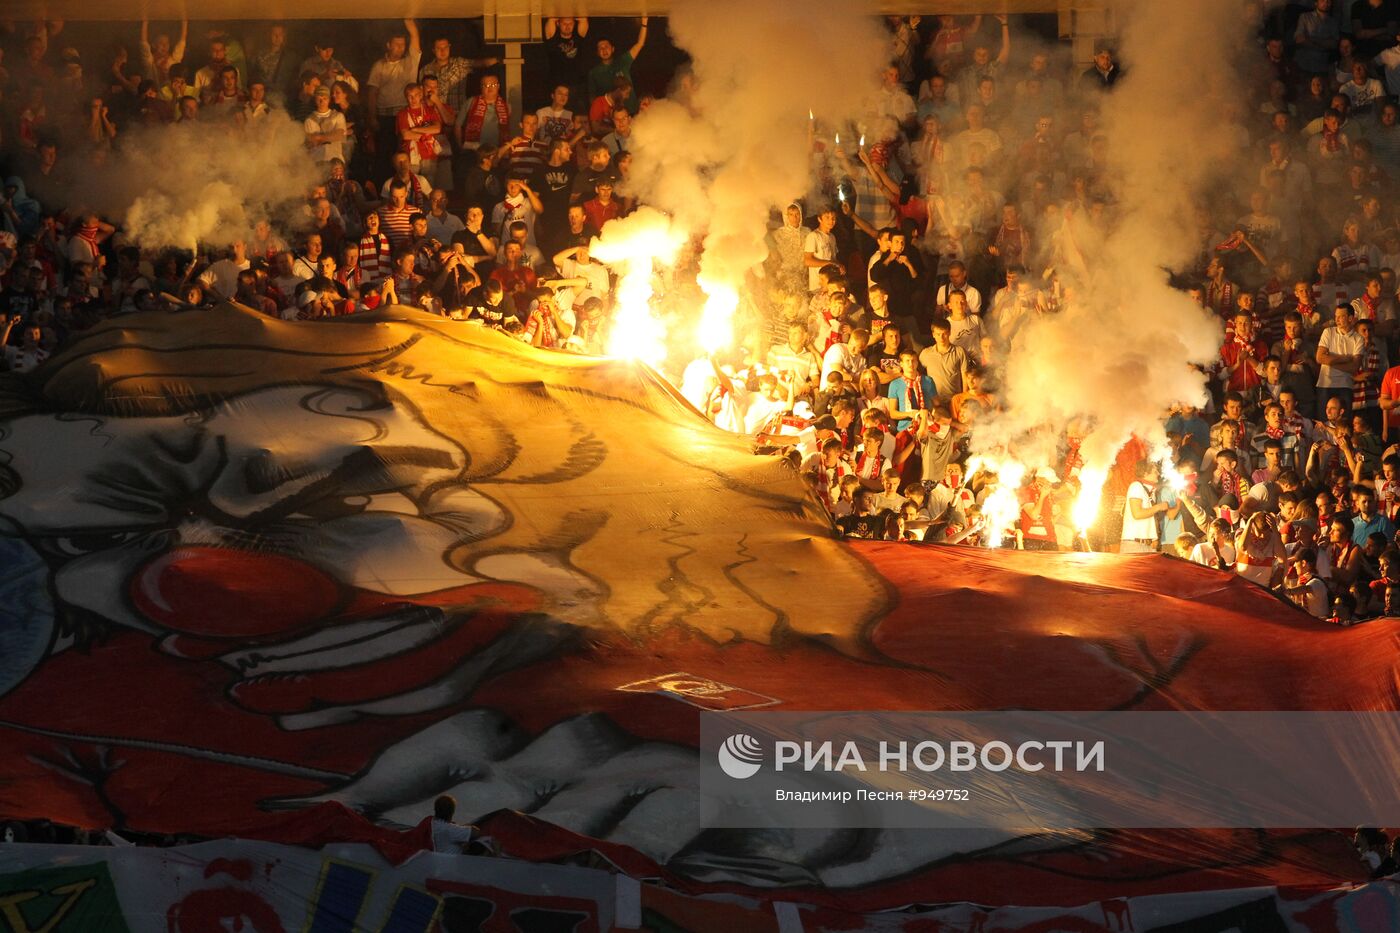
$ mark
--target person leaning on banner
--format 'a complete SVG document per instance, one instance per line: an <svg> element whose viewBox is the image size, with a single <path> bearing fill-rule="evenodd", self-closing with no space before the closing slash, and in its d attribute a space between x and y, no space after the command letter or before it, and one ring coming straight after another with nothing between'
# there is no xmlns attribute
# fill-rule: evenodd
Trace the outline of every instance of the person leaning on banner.
<svg viewBox="0 0 1400 933"><path fill-rule="evenodd" d="M441 795L434 801L434 815L431 824L432 850L436 853L495 855L497 851L494 841L487 837L481 836L479 828L472 824L463 825L452 822L456 807L456 800L451 795Z"/></svg>

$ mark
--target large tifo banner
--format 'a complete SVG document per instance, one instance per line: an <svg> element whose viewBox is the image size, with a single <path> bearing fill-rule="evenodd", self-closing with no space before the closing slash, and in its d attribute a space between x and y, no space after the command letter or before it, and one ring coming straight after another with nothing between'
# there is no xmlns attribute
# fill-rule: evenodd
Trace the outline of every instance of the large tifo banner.
<svg viewBox="0 0 1400 933"><path fill-rule="evenodd" d="M1156 555L1050 554L837 539L794 470L708 422L651 369L551 352L404 307L320 323L279 322L231 304L194 315L125 315L92 329L34 373L0 375L0 819L130 832L339 846L419 823L444 793L467 822L509 812L528 832L487 827L511 857L550 864L589 851L693 898L731 893L756 899L746 921L672 920L672 928L710 930L775 923L777 900L860 914L914 904L1042 905L1052 912L1124 897L1169 896L1174 918L1196 917L1207 891L1259 888L1265 904L1295 903L1274 889L1325 891L1367 876L1341 829L1364 820L1319 823L1373 763L1385 777L1362 785L1391 795L1400 765L1400 728L1351 738L1331 729L1217 788L1256 787L1300 756L1345 769L1324 794L1299 794L1286 821L1135 822L1076 806L1082 800L1142 819L1140 786L1090 794L1057 780L1015 786L1055 789L1043 804L1076 804L1063 833L998 818L964 832L888 819L849 835L839 819L797 833L715 823L735 792L780 776L775 748L762 776L706 787L700 715L1019 710L1186 714L1212 730L1229 711L1397 711L1400 618L1343 629L1323 624L1237 575ZM411 929L409 909L468 897L427 883L481 884L501 866L434 875L411 857L417 844L385 866L330 871L320 857L300 852L238 862L239 877L204 855L97 853L113 882L63 893L64 877L10 909L9 926L42 931L70 896L93 905L106 889L134 928L239 930L239 923L187 921L204 898L252 898L286 930L327 929L311 905L336 895L342 929ZM908 750L905 782L924 775L921 729L856 734L852 739ZM767 739L756 723L723 733L743 750ZM1110 748L1104 778L1141 775ZM26 867L75 867L80 849ZM947 792L935 767L924 790ZM339 806L335 826L316 815Z"/></svg>
<svg viewBox="0 0 1400 933"><path fill-rule="evenodd" d="M598 869L424 852L395 867L364 846L337 846L318 851L264 843L229 840L163 849L30 845L0 845L0 930L4 933L361 933L596 933L613 930L643 930L655 933L725 933L860 930L989 933L993 931L1243 931L1375 931L1400 929L1400 884L1390 881L1337 889L1254 888L1101 901L1072 908L983 907L958 903L922 911L855 915L786 902L732 896L695 898Z"/></svg>

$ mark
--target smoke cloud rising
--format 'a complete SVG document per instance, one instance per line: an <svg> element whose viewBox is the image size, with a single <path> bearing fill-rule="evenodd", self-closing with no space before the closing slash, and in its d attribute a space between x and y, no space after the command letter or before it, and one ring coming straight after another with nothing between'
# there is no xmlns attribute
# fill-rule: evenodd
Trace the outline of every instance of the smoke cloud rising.
<svg viewBox="0 0 1400 933"><path fill-rule="evenodd" d="M630 187L645 202L668 214L677 228L691 235L704 234L701 275L706 282L740 286L747 272L767 257L765 238L770 208L787 203L809 191L808 112L814 110L819 121L836 126L859 118L885 56L885 43L869 5L859 2L792 3L779 0L678 3L669 16L672 38L693 57L693 75L666 99L659 100L635 121L631 148L635 155Z"/></svg>
<svg viewBox="0 0 1400 933"><path fill-rule="evenodd" d="M303 126L282 112L274 112L251 127L202 121L124 131L122 147L75 184L76 202L122 220L129 239L145 248L192 248L197 241L216 248L249 236L258 219L286 220L324 173L305 155Z"/></svg>
<svg viewBox="0 0 1400 933"><path fill-rule="evenodd" d="M1095 223L1081 213L1066 215L1058 232L1042 224L1038 235L1055 237L1056 270L1066 295L1057 314L1038 317L1025 328L1004 361L1003 412L979 424L974 440L979 451L1011 452L1026 465L1055 462L1055 440L1071 425L1088 434L1082 450L1088 463L1105 468L1132 434L1160 445L1162 411L1175 401L1203 402L1205 378L1188 363L1207 363L1217 355L1220 324L1169 284L1169 269L1186 269L1195 253L1194 207L1233 166L1235 136L1220 130L1222 106L1230 100L1235 43L1244 22L1238 1L1188 0L1181 4L1122 3L1120 58L1131 64L1128 76L1104 101L1101 128L1109 143L1105 182L1112 195L1105 221ZM813 109L824 136L862 121L889 49L872 6L861 2L800 5L769 0L752 3L727 2L678 4L668 22L674 39L693 57L693 79L648 109L634 124L631 191L667 215L686 236L702 234L701 279L738 286L767 253L764 237L769 210L813 190L807 111ZM1062 130L1078 125L1078 107L1054 114ZM609 227L602 242L617 242L629 229ZM1013 57L1013 71L1028 55L1023 43ZM614 255L639 248L625 243ZM1002 81L1008 95L1015 80Z"/></svg>
<svg viewBox="0 0 1400 933"><path fill-rule="evenodd" d="M1193 213L1214 185L1237 169L1236 137L1222 126L1221 112L1232 95L1234 49L1243 27L1238 2L1187 0L1181 3L1120 3L1124 28L1119 56L1129 67L1103 104L1101 128L1108 141L1107 184L1113 195L1105 226L1097 227L1080 215L1067 218L1059 233L1057 270L1072 295L1059 314L1035 320L1011 349L1006 360L1005 414L979 433L981 443L1004 441L1040 426L1086 423L1092 430L1082 446L1087 464L1105 469L1133 433L1155 446L1165 441L1161 425L1164 410L1175 402L1204 402L1204 375L1187 365L1215 359L1222 331L1218 321L1168 284L1168 269L1187 269L1198 248Z"/></svg>

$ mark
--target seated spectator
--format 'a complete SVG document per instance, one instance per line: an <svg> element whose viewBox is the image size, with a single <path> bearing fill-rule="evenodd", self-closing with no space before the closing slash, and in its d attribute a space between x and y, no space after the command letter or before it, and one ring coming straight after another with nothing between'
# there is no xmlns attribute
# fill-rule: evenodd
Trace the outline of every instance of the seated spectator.
<svg viewBox="0 0 1400 933"><path fill-rule="evenodd" d="M536 287L538 277L532 268L524 262L522 245L516 242L508 242L505 246L505 261L492 270L490 278L500 283L508 295L517 296L526 291Z"/></svg>

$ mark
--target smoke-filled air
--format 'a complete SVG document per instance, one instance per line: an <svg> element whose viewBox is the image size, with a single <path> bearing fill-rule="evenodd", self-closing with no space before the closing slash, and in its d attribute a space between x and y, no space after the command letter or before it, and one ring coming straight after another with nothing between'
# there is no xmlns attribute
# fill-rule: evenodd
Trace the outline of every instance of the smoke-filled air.
<svg viewBox="0 0 1400 933"><path fill-rule="evenodd" d="M324 172L307 158L303 125L280 110L273 110L253 122L194 122L138 127L129 130L122 146L73 185L75 202L89 209L122 218L130 240L144 248L217 249L250 237L259 220L296 222L291 212L304 204L308 191L324 181Z"/></svg>
<svg viewBox="0 0 1400 933"><path fill-rule="evenodd" d="M1083 115L1080 94L1044 95L1039 111L1053 119L1059 136L1075 126L1096 164L1089 188L1068 199L1048 198L1047 215L1019 219L1038 231L1037 262L1019 286L1041 297L1017 320L995 320L984 305L985 327L998 336L1001 407L981 413L971 439L972 465L999 474L1001 488L983 508L993 530L1018 514L1014 490L1028 471L1061 462L1067 439L1083 456L1075 520L1081 529L1093 522L1107 471L1123 444L1136 436L1166 460L1162 413L1175 402L1199 404L1206 398L1201 368L1218 354L1220 323L1171 282L1171 272L1188 267L1196 252L1196 205L1231 171L1238 140L1219 116L1229 111L1232 54L1244 28L1238 2L1189 0L1182 4L1121 3L1119 57L1132 62L1130 75L1098 107L1096 126ZM688 3L677 5L668 24L676 43L693 57L693 70L639 116L633 131L634 164L625 189L649 207L604 228L594 253L623 274L612 351L649 360L675 374L700 355L685 375L686 393L699 403L713 383L703 356L746 341L731 325L736 304L767 286L753 275L769 252L767 220L782 206L803 197L807 218L853 195L851 178L876 148L890 144L897 131L880 71L890 62L889 43L870 4L836 2L811 6L764 0L758 3ZM977 203L958 195L969 169L978 170L991 203L1026 204L1027 173L1008 170L1010 152L967 152L967 143L938 164L921 164L915 190L928 196L930 221L923 249L945 251L937 270L946 270L948 249ZM701 294L663 287L660 273L688 257L686 242L697 256Z"/></svg>
<svg viewBox="0 0 1400 933"><path fill-rule="evenodd" d="M1064 296L1057 314L1034 318L1007 347L1004 409L977 430L976 448L1000 459L1005 443L1031 468L1055 461L1054 451L1027 446L1028 435L1053 441L1068 428L1082 439L1083 488L1077 514L1083 525L1094 516L1104 476L1121 446L1136 434L1155 450L1164 449L1163 411L1175 402L1204 403L1206 377L1189 363L1208 364L1218 354L1220 322L1168 281L1171 271L1185 268L1194 258L1196 204L1236 167L1236 139L1220 117L1235 77L1228 63L1243 26L1236 2L1190 0L1182 4L1123 3L1118 7L1123 30L1120 56L1132 61L1132 71L1099 110L1099 130L1104 136L1105 223L1085 216L1082 204L1063 207L1050 261L1059 282L1049 283Z"/></svg>
<svg viewBox="0 0 1400 933"><path fill-rule="evenodd" d="M680 78L667 98L655 101L636 121L633 139L634 166L627 190L667 219L675 237L699 241L699 281L706 298L700 315L680 315L666 344L716 350L736 340L731 323L748 275L768 256L767 221L772 207L806 195L812 186L811 142L818 128L853 124L862 116L885 56L884 40L868 6L859 2L790 3L777 0L678 3L669 20L670 35L691 55L694 69ZM637 257L637 262L665 264L675 254L669 237L656 237L654 223L610 224L602 234L600 258ZM632 345L637 332L622 326L615 328L614 349L660 363L664 358L655 342L643 352ZM620 315L628 316L626 296L621 297Z"/></svg>

